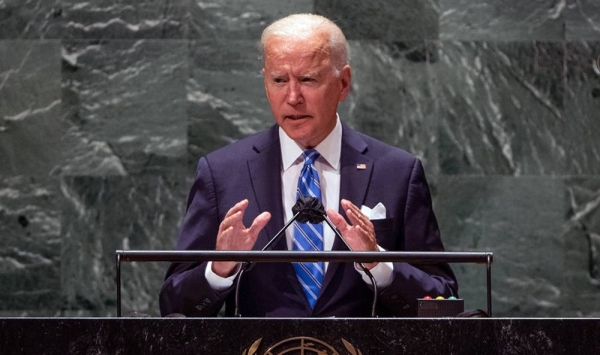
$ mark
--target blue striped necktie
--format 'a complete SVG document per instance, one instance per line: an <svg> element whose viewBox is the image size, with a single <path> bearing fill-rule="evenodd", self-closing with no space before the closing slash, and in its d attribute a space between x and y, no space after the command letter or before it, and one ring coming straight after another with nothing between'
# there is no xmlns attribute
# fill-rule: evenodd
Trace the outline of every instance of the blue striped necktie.
<svg viewBox="0 0 600 355"><path fill-rule="evenodd" d="M311 308L315 305L322 283L324 273L323 268L323 262L307 262L305 263L294 263L294 268ZM304 197L315 197L321 200L321 188L318 174L314 166L314 162L320 155L315 149L309 149L303 152L304 164L299 177L297 192L297 198ZM300 223L296 221L294 224L295 228L294 233L293 250L306 251L323 250L323 224Z"/></svg>

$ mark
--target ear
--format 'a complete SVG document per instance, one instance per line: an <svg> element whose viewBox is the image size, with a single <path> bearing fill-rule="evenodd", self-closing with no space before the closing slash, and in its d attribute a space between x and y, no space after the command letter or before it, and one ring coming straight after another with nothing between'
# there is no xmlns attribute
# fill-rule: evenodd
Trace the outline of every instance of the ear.
<svg viewBox="0 0 600 355"><path fill-rule="evenodd" d="M351 88L351 79L352 75L351 72L351 68L349 65L345 65L340 72L339 77L340 87L340 91L339 102L343 102L345 100L349 93Z"/></svg>

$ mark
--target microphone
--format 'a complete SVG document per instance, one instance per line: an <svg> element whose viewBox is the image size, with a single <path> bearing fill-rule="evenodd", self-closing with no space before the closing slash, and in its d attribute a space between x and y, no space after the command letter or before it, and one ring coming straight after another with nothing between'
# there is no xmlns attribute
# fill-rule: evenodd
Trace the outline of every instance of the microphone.
<svg viewBox="0 0 600 355"><path fill-rule="evenodd" d="M326 215L324 207L319 199L312 197L302 197L297 200L296 204L292 208L292 212L295 214L299 213L298 222L303 223L308 223L315 224L323 222Z"/></svg>
<svg viewBox="0 0 600 355"><path fill-rule="evenodd" d="M339 231L327 216L325 209L321 201L314 197L300 197L292 208L293 216L261 250L262 251L270 250L271 246L277 242L292 223L297 220L301 223L307 223L316 224L325 221L337 237L341 240L348 250L352 250ZM248 261L242 268L238 274L236 282L235 299L235 309L234 316L241 317L239 310L239 297L240 281L244 272L250 271L254 263ZM370 271L366 268L362 262L357 263L370 280L374 291L371 314L374 318L376 315L376 307L378 290L376 281Z"/></svg>

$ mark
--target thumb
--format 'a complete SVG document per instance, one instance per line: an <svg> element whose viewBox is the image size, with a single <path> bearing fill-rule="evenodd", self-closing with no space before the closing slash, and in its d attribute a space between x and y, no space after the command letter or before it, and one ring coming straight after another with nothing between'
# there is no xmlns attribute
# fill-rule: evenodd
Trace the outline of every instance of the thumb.
<svg viewBox="0 0 600 355"><path fill-rule="evenodd" d="M269 221L271 218L271 214L268 212L263 212L255 218L252 224L249 229L249 233L252 235L258 235L266 225Z"/></svg>

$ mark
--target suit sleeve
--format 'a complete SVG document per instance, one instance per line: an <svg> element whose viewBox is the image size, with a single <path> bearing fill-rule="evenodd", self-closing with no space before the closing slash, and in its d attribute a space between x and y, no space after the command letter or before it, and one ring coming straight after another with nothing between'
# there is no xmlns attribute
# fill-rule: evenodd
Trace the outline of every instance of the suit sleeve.
<svg viewBox="0 0 600 355"><path fill-rule="evenodd" d="M163 316L175 313L179 313L189 316L212 316L217 314L221 308L228 292L216 292L210 286L205 276L207 262L200 263L172 263L167 271L166 279L160 292L160 309ZM217 233L220 224L216 190L207 158L201 158L199 162L196 177L188 197L187 208L178 239L177 250L215 250Z"/></svg>
<svg viewBox="0 0 600 355"><path fill-rule="evenodd" d="M441 295L445 297L457 296L458 285L455 277L449 265L445 263L432 265L413 265L406 263L394 263L393 282L380 293L380 300L387 309L394 315L402 315L415 316L417 299L427 295L434 297ZM421 162L415 159L407 188L407 199L403 219L403 226L401 230L404 236L397 236L403 240L403 246L399 246L398 250L413 251L444 251L436 218L433 211L430 192Z"/></svg>

